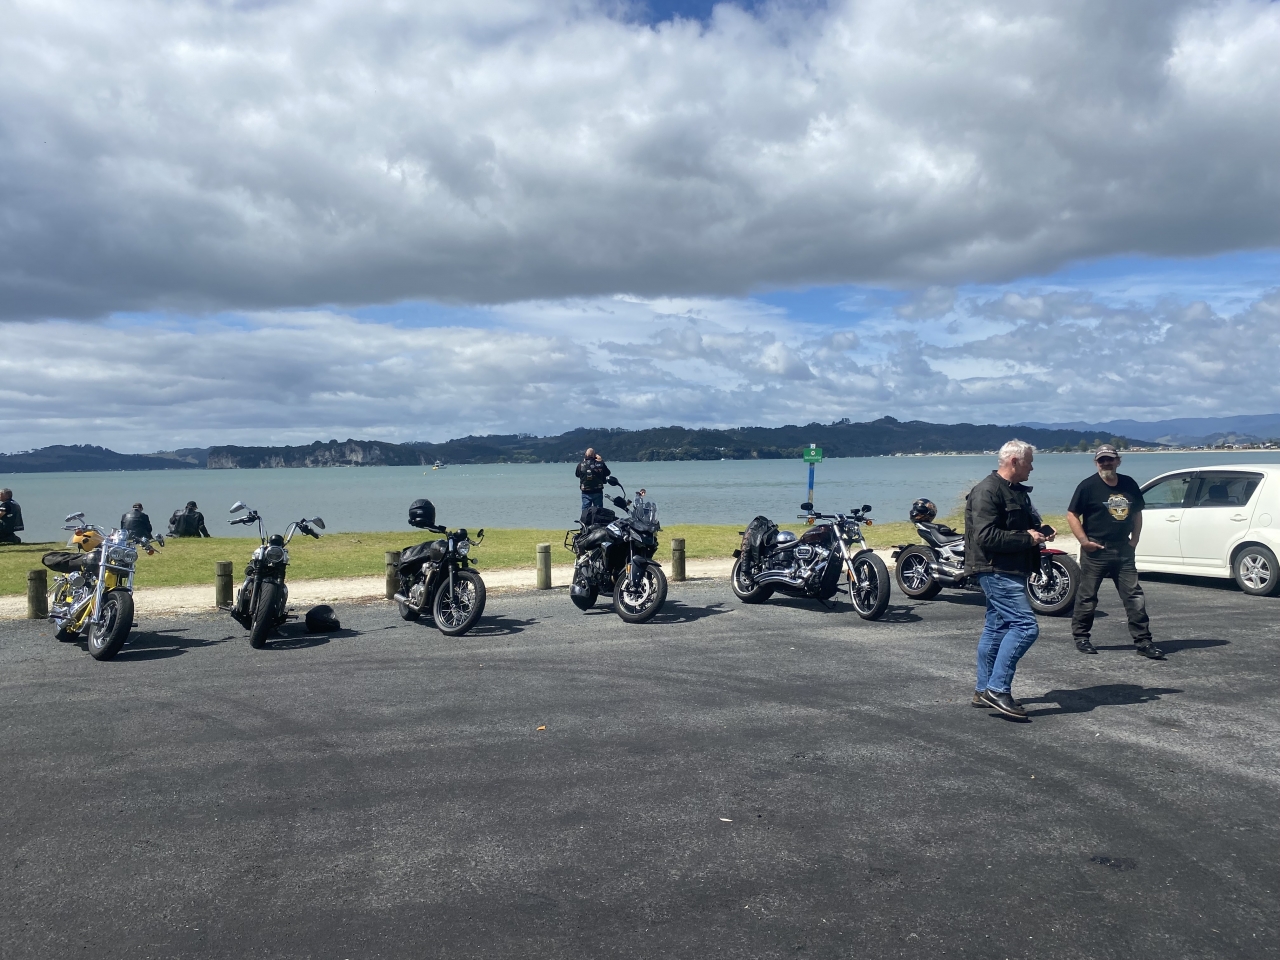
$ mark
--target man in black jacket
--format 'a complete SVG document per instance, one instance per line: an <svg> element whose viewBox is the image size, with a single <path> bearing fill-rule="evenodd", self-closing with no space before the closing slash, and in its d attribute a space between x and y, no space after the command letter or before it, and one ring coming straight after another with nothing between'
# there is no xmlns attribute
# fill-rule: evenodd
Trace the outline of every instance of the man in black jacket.
<svg viewBox="0 0 1280 960"><path fill-rule="evenodd" d="M976 576L986 598L986 618L977 653L977 679L973 702L975 706L992 707L1006 715L1024 719L1026 712L1010 693L1017 663L1038 637L1038 624L1026 593L1027 576L1039 566L1039 547L1053 531L1044 526L1029 497L1031 488L1024 485L1033 469L1033 446L1017 439L1005 443L998 453L998 468L973 487L967 498L965 516L965 572Z"/></svg>
<svg viewBox="0 0 1280 960"><path fill-rule="evenodd" d="M599 508L603 508L603 490L605 483L611 472L600 455L595 452L593 448L588 448L585 452L584 458L576 468L575 475L579 478L583 510L593 506Z"/></svg>
<svg viewBox="0 0 1280 960"><path fill-rule="evenodd" d="M0 489L0 543L13 544L20 544L21 540L16 534L24 529L21 508L13 499L12 490L8 488Z"/></svg>
<svg viewBox="0 0 1280 960"><path fill-rule="evenodd" d="M152 526L148 516L143 510L142 503L134 503L131 510L121 517L120 528L132 535L139 538L152 538Z"/></svg>
<svg viewBox="0 0 1280 960"><path fill-rule="evenodd" d="M210 537L203 515L198 509L195 501L189 501L183 510L174 512L169 522L169 534L175 537Z"/></svg>

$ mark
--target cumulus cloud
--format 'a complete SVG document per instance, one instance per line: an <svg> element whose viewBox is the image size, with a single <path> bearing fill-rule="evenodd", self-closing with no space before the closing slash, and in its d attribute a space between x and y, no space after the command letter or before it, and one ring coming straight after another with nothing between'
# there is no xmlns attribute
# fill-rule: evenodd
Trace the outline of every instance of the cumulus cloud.
<svg viewBox="0 0 1280 960"><path fill-rule="evenodd" d="M822 327L756 301L607 298L514 304L478 311L467 326L372 322L333 311L289 311L190 319L118 318L102 324L47 321L0 324L0 432L10 450L56 442L97 442L132 452L213 443L303 443L326 438L445 439L473 433L558 432L578 426L769 425L891 416L942 421L1004 422L1226 414L1280 410L1280 289L1267 292L1236 311L1220 311L1203 302L1112 303L1087 293L1027 290L957 297L944 315L903 322L886 306L885 316L841 329Z"/></svg>
<svg viewBox="0 0 1280 960"><path fill-rule="evenodd" d="M500 0L462 4L282 0L255 4L191 0L10 0L0 36L0 318L100 317L122 309L249 310L431 298L486 304L608 296L738 296L759 287L854 282L924 285L1007 278L1109 253L1195 254L1280 243L1280 181L1274 176L1280 125L1266 122L1280 97L1280 5L1253 0L1071 0L838 0L826 6L775 4L751 14L722 3L707 23L679 19L652 26L609 17L614 5L564 0ZM797 347L778 341L751 361L790 379L815 369ZM920 318L945 312L945 302L924 299Z"/></svg>

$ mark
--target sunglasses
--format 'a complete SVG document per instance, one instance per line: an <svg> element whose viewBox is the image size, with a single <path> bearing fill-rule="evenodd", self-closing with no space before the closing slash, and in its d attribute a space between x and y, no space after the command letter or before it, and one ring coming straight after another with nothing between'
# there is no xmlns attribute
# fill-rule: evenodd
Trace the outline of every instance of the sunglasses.
<svg viewBox="0 0 1280 960"><path fill-rule="evenodd" d="M1113 464L1118 462L1118 458L1110 457L1100 457L1095 461L1099 464Z"/></svg>

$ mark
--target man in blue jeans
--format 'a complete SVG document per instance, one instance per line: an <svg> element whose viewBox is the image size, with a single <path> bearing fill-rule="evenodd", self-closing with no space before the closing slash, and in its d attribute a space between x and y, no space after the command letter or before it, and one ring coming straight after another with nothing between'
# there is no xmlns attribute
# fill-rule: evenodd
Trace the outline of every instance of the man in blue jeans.
<svg viewBox="0 0 1280 960"><path fill-rule="evenodd" d="M977 653L977 674L973 705L993 709L1009 717L1026 718L1026 710L1012 697L1011 688L1017 664L1038 637L1038 623L1026 595L1027 576L1039 567L1039 547L1053 531L1043 525L1028 496L1032 488L1024 485L1033 469L1034 447L1016 438L1003 445L998 454L998 468L972 488L965 502L965 573L976 576L986 598L986 618Z"/></svg>

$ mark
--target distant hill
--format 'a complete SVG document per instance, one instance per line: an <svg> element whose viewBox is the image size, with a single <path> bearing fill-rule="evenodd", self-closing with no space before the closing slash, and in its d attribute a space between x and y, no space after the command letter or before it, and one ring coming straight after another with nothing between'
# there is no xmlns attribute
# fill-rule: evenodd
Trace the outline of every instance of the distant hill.
<svg viewBox="0 0 1280 960"><path fill-rule="evenodd" d="M581 428L553 437L537 437L525 434L470 436L437 444L423 443L397 444L379 441L318 441L306 446L260 447L221 446L208 449L209 469L394 465L429 465L438 460L447 463L576 462L588 446L595 447L610 461L634 461L798 458L811 442L823 448L826 457L850 457L943 452L979 452L995 449L1015 434L1042 449L1068 449L1114 439L1129 442L1119 435L1089 431L964 424L937 424L920 421L902 422L889 417L859 424L846 420L830 424L791 425L775 428L751 427L722 430L670 427L639 430Z"/></svg>
<svg viewBox="0 0 1280 960"><path fill-rule="evenodd" d="M185 469L197 469L204 464L195 461L155 455L122 454L103 447L90 445L56 445L37 450L13 454L0 454L0 474L21 473L162 470Z"/></svg>
<svg viewBox="0 0 1280 960"><path fill-rule="evenodd" d="M1243 442L1267 440L1280 437L1280 414L1263 414L1221 417L1178 418L1147 422L1131 420L1114 420L1102 423L1089 423L1081 421L1062 423L1026 422L1026 426L1041 429L1068 429L1086 431L1098 431L1121 435L1145 442L1157 442L1182 446L1211 445L1218 442Z"/></svg>

